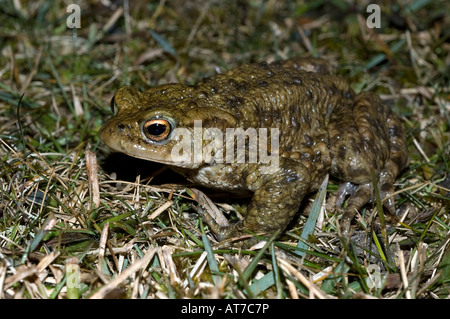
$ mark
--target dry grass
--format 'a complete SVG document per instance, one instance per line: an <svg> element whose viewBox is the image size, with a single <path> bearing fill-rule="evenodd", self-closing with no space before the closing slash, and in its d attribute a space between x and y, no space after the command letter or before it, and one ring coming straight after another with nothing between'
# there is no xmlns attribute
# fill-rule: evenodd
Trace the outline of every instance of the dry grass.
<svg viewBox="0 0 450 319"><path fill-rule="evenodd" d="M447 1L390 1L381 6L381 29L368 29L365 24L366 5L316 1L314 5L280 1L162 1L157 2L131 1L129 9L117 0L106 6L99 1L81 1L82 27L74 32L66 27L66 6L63 2L27 1L1 2L2 23L0 41L0 298L415 298L448 298L450 294L449 137L449 22ZM369 89L377 92L401 115L408 133L410 164L398 180L396 197L401 223L387 229L387 244L371 234L377 222L368 220L377 210L369 206L363 211L359 222L382 257L373 256L354 246L344 247L336 235L336 214L333 204L336 181L330 181L324 212L305 204L304 210L318 217L315 233L303 247L301 236L308 214L301 214L285 235L259 249L239 251L216 243L195 211L202 207L238 214L246 208L243 200L208 192L211 201L159 166L114 155L98 140L96 133L109 113L109 100L120 85L129 84L141 89L167 82L191 83L203 77L247 62L279 59L303 54L324 56L335 65L337 73L350 79L356 91Z"/></svg>

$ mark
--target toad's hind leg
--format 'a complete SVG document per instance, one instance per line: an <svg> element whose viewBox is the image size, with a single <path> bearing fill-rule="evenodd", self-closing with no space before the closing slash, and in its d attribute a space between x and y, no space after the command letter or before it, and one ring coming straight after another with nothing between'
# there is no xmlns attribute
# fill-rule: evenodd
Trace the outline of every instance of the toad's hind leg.
<svg viewBox="0 0 450 319"><path fill-rule="evenodd" d="M406 138L403 126L398 117L390 110L386 117L386 124L388 128L390 147L390 156L379 176L379 180L381 196L382 200L386 198L384 205L388 210L391 215L395 215L394 199L393 197L385 198L394 193L394 187L393 185L398 174L407 166L408 158Z"/></svg>
<svg viewBox="0 0 450 319"><path fill-rule="evenodd" d="M342 236L348 236L351 221L359 209L373 198L372 174L376 176L381 192L382 198L392 194L394 181L399 172L405 167L407 160L407 154L405 136L402 125L399 119L376 95L365 92L355 98L353 105L342 106L333 113L329 127L332 162L331 173L336 177L345 182L338 192L338 202L342 203L344 195L350 194L350 198L341 221ZM390 214L395 214L393 198L384 203Z"/></svg>

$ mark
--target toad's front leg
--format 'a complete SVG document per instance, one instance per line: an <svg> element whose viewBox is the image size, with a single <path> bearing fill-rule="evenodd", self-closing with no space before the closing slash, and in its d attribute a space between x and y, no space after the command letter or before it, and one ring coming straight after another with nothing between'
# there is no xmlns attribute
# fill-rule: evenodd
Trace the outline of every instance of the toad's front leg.
<svg viewBox="0 0 450 319"><path fill-rule="evenodd" d="M258 175L256 179L250 179L254 183L261 186L255 190L253 197L249 205L247 214L244 219L227 227L220 227L214 222L207 218L204 218L211 228L213 232L219 240L223 240L238 237L252 233L259 234L271 237L275 232L284 230L298 210L304 196L308 193L310 186L310 173L305 167L297 162L287 159L283 159L275 173L267 174L263 174L255 173ZM242 240L239 245L248 247L257 242L256 238ZM262 168L257 168L260 172ZM256 172L246 172L251 174ZM253 185L248 185L249 189Z"/></svg>

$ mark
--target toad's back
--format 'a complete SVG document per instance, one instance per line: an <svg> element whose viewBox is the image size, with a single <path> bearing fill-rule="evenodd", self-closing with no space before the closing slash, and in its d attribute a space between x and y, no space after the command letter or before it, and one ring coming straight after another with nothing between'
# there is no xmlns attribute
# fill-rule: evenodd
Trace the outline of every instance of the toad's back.
<svg viewBox="0 0 450 319"><path fill-rule="evenodd" d="M329 66L319 59L294 59L271 64L263 63L245 65L241 67L207 79L196 85L197 90L213 93L209 95L209 103L213 106L222 108L231 114L238 120L239 126L245 128L276 127L280 129L280 147L282 156L297 159L315 151L308 148L319 142L329 143L327 129L332 114L336 108L349 109L353 103L354 95L347 83L341 79L330 74Z"/></svg>

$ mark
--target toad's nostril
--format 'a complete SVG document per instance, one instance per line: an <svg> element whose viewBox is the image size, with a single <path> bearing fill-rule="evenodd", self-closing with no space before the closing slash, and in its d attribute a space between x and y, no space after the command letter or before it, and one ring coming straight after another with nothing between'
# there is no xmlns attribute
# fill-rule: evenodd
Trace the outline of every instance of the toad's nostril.
<svg viewBox="0 0 450 319"><path fill-rule="evenodd" d="M122 132L126 129L126 125L122 123L118 123L117 125L118 131Z"/></svg>

